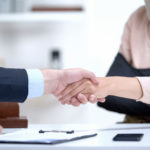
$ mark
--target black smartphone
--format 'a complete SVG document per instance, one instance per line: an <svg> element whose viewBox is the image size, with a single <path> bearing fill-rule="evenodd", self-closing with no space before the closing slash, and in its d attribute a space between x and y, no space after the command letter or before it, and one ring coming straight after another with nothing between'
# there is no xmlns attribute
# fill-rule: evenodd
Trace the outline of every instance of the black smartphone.
<svg viewBox="0 0 150 150"><path fill-rule="evenodd" d="M113 139L113 141L140 141L142 138L144 134L142 133L126 133L128 134L122 133L124 134L117 134Z"/></svg>

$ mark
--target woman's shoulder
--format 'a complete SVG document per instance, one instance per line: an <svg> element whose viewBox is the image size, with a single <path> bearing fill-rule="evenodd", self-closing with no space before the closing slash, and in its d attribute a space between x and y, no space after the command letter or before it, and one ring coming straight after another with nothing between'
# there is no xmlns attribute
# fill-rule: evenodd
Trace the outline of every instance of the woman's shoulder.
<svg viewBox="0 0 150 150"><path fill-rule="evenodd" d="M131 16L136 17L143 17L143 15L146 16L146 9L145 5L143 6L142 6L135 10Z"/></svg>
<svg viewBox="0 0 150 150"><path fill-rule="evenodd" d="M145 6L142 6L140 7L133 12L129 18L128 22L132 23L133 22L139 23L138 22L140 21L141 23L142 19L144 19L146 16L146 10Z"/></svg>

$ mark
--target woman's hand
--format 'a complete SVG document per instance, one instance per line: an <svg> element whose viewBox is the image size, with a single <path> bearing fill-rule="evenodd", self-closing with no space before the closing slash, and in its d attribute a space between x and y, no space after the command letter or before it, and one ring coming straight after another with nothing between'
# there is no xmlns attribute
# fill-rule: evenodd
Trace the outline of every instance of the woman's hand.
<svg viewBox="0 0 150 150"><path fill-rule="evenodd" d="M102 78L97 78L97 79L99 82L100 83L96 85L91 82L90 80L86 79L81 80L75 83L71 84L63 91L59 97L62 97L59 99L62 104L71 104L75 106L79 106L80 104L84 104L88 102L94 103L98 101L103 102L105 101L105 97L107 96L106 92L101 90L102 86L102 82L99 80L102 80Z"/></svg>
<svg viewBox="0 0 150 150"><path fill-rule="evenodd" d="M121 77L115 76L117 77L107 77L97 78L97 79L99 82L99 84L95 85L93 85L91 81L87 79L84 79L72 84L68 85L66 89L62 92L61 93L60 97L62 97L58 100L60 100L62 104L72 104L75 106L77 106L81 104L82 103L86 103L89 101L93 103L97 101L104 102L106 96L110 95L128 98L133 99L139 99L142 97L143 93L141 86L137 78L133 77Z"/></svg>
<svg viewBox="0 0 150 150"><path fill-rule="evenodd" d="M133 99L139 99L142 97L143 93L141 86L137 78L135 77L121 77L118 76L114 77L107 77L97 78L97 79L99 82L99 84L95 85L89 80L88 79L84 79L72 84L68 85L66 89L59 95L59 100L60 100L62 104L71 104L75 106L79 106L81 103L83 104L88 102L89 101L93 103L97 101L104 102L106 96L110 95L128 98Z"/></svg>

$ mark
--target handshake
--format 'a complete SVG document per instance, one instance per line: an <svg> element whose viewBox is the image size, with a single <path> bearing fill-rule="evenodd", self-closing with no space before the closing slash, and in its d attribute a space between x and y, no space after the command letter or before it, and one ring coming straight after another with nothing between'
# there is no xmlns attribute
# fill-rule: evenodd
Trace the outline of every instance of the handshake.
<svg viewBox="0 0 150 150"><path fill-rule="evenodd" d="M67 104L75 106L79 106L81 104L86 104L87 102L96 103L97 101L101 102L105 102L105 98L108 94L107 93L107 89L105 88L104 79L105 78L97 78L92 72L82 69L72 69L56 70L42 69L41 71L43 75L44 79L44 94L49 94L51 93L57 97L62 104Z"/></svg>
<svg viewBox="0 0 150 150"><path fill-rule="evenodd" d="M82 69L70 69L58 70L42 69L41 71L43 75L44 79L44 94L49 94L51 93L57 97L62 104L67 104L75 106L79 106L81 104L86 104L87 102L96 103L97 101L101 102L105 102L105 98L109 95L110 95L127 98L138 100L143 97L143 91L141 85L139 81L136 77L121 77L117 76L111 77L96 77L92 72Z"/></svg>

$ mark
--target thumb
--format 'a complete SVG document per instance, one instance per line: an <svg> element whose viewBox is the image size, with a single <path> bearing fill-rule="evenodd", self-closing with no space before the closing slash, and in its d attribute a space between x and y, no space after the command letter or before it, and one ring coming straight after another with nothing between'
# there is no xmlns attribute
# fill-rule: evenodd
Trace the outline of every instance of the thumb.
<svg viewBox="0 0 150 150"><path fill-rule="evenodd" d="M82 69L65 69L64 71L63 69L63 74L62 78L61 78L63 82L65 85L66 86L69 84L79 81L86 78L91 80L93 82L91 83L98 84L98 81L94 73L90 71Z"/></svg>
<svg viewBox="0 0 150 150"><path fill-rule="evenodd" d="M99 82L94 73L86 70L83 70L82 73L82 78L87 78L91 80L94 84L98 84Z"/></svg>
<svg viewBox="0 0 150 150"><path fill-rule="evenodd" d="M99 98L97 99L98 101L99 102L103 103L107 100L105 98Z"/></svg>

